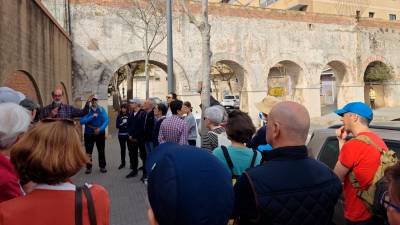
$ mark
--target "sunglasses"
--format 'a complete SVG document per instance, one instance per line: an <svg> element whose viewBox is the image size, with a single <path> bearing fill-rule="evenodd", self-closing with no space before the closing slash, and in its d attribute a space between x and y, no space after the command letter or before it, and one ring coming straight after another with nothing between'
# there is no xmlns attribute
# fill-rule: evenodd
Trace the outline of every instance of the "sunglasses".
<svg viewBox="0 0 400 225"><path fill-rule="evenodd" d="M71 125L75 126L75 121L71 119L63 118L44 118L46 119L42 119L41 122L46 123L48 123L60 121L69 125Z"/></svg>
<svg viewBox="0 0 400 225"><path fill-rule="evenodd" d="M380 204L384 206L385 209L388 209L390 207L394 209L397 213L400 213L400 206L398 206L394 204L391 202L388 194L388 191L385 191L380 200ZM387 200L388 198L389 200Z"/></svg>

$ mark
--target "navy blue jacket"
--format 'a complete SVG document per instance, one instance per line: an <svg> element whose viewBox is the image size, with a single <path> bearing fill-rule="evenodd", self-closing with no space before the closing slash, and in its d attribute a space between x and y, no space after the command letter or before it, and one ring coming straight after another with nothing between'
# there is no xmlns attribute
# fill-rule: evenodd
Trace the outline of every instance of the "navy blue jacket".
<svg viewBox="0 0 400 225"><path fill-rule="evenodd" d="M125 113L127 114L119 114L116 120L116 127L118 130L118 134L121 135L128 135L128 127L129 113Z"/></svg>
<svg viewBox="0 0 400 225"><path fill-rule="evenodd" d="M153 135L155 124L155 119L154 112L152 111L148 112L147 112L145 117L144 132L144 140L149 142L153 142Z"/></svg>
<svg viewBox="0 0 400 225"><path fill-rule="evenodd" d="M135 139L139 142L144 142L144 124L146 113L144 110L140 109L136 114L136 115L132 112L128 120L128 130L129 136L130 136L134 139Z"/></svg>
<svg viewBox="0 0 400 225"><path fill-rule="evenodd" d="M257 151L258 146L262 145L266 145L267 143L266 138L267 128L268 127L264 126L257 130L257 131L253 138L247 143L247 147L249 148L256 149Z"/></svg>
<svg viewBox="0 0 400 225"><path fill-rule="evenodd" d="M307 156L307 148L304 146L294 146L274 149L266 153L267 161L260 166L248 169L239 179L234 188L235 192L235 202L234 217L240 217L240 225L252 225L256 224L269 225L331 225L335 206L342 192L342 185L338 177L324 164Z"/></svg>

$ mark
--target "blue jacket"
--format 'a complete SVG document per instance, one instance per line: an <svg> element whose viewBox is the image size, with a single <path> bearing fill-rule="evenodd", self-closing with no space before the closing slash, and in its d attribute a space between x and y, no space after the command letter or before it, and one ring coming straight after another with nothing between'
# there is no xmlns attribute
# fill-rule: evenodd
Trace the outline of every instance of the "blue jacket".
<svg viewBox="0 0 400 225"><path fill-rule="evenodd" d="M85 134L94 134L94 129L91 127L95 127L100 128L100 134L104 134L109 121L106 111L103 107L99 106L98 106L95 112L92 108L90 108L89 113L80 119L80 124L85 125ZM95 113L99 114L98 115L95 119L93 116L94 112Z"/></svg>
<svg viewBox="0 0 400 225"><path fill-rule="evenodd" d="M240 217L240 225L297 225L301 224L308 225L331 225L335 206L342 192L342 185L338 177L324 164L307 156L307 148L304 146L293 146L274 149L265 153L266 158L266 162L260 166L249 169L242 175L234 187L235 191L235 202L234 217Z"/></svg>

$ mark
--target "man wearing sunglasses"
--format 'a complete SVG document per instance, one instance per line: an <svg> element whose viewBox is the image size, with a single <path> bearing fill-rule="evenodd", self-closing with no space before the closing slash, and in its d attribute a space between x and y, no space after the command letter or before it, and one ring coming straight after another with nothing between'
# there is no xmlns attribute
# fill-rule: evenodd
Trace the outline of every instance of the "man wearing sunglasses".
<svg viewBox="0 0 400 225"><path fill-rule="evenodd" d="M61 118L72 119L72 118L85 116L89 111L89 109L90 103L93 97L93 95L90 96L87 101L83 109L79 109L72 106L64 103L62 102L63 94L63 90L60 88L56 88L52 93L53 102L50 104L46 106L41 110L40 117L41 119L50 118Z"/></svg>
<svg viewBox="0 0 400 225"><path fill-rule="evenodd" d="M385 207L388 220L389 224L392 225L400 225L400 165L398 162L396 165L389 168L385 171L385 178L388 182L388 189L385 193L381 199L381 204Z"/></svg>

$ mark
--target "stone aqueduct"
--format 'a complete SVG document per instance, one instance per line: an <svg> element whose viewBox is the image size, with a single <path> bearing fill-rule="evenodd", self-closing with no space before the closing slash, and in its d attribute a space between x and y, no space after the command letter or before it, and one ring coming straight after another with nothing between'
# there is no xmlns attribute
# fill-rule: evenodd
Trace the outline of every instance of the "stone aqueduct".
<svg viewBox="0 0 400 225"><path fill-rule="evenodd" d="M217 4L209 7L211 34L212 63L223 62L229 65L240 77L242 107L254 117L257 113L253 103L262 99L266 95L269 70L279 63L286 69L293 82L290 99L301 102L308 108L312 117L321 116L320 99L320 75L328 64L336 75L338 92L337 103L339 107L350 101L364 101L364 72L370 63L380 61L393 68L394 75L392 79L384 83L384 101L387 106L399 105L398 96L400 96L400 23L367 19L360 19L330 15L236 7ZM72 20L74 96L83 96L91 92L95 92L104 97L107 95L107 87L114 72L120 67L130 62L140 61L144 59L141 41L133 36L130 27L117 15L122 15L132 7L128 1L103 1L75 0L71 3ZM201 55L201 43L200 34L194 25L190 24L185 16L175 11L174 28L174 72L176 83L176 92L185 100L190 100L197 106L200 99L197 93L197 83L200 79ZM150 60L166 65L166 43L162 43L155 51ZM193 3L190 7L194 13L199 14L199 5Z"/></svg>

